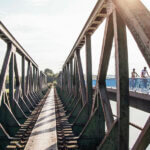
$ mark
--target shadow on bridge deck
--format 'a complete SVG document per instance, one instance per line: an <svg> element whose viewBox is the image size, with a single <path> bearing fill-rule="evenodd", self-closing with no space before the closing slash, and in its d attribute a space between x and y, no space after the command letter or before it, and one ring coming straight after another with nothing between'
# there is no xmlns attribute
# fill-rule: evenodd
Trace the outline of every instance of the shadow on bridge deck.
<svg viewBox="0 0 150 150"><path fill-rule="evenodd" d="M35 124L28 141L26 146L25 149L26 150L51 150L49 149L57 150L57 143L56 126L55 108L54 97L54 92L53 87L49 95L46 100L44 105L38 118Z"/></svg>

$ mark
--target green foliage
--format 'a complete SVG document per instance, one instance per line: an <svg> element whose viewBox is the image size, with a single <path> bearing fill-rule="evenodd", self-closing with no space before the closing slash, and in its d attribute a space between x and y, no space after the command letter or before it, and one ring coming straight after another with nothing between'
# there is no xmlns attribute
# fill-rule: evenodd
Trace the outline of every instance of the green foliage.
<svg viewBox="0 0 150 150"><path fill-rule="evenodd" d="M53 83L55 81L56 77L57 74L53 74L55 73L50 69L46 68L44 71L44 72L47 76L47 82L49 83Z"/></svg>
<svg viewBox="0 0 150 150"><path fill-rule="evenodd" d="M56 79L54 82L53 80L53 85L56 86L57 84Z"/></svg>
<svg viewBox="0 0 150 150"><path fill-rule="evenodd" d="M54 76L54 74L52 70L47 68L44 70L44 73L48 76Z"/></svg>

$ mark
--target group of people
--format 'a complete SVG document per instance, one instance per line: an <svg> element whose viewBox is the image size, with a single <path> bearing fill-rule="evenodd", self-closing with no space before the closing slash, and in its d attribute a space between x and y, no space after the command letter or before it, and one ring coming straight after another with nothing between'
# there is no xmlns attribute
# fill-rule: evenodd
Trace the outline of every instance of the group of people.
<svg viewBox="0 0 150 150"><path fill-rule="evenodd" d="M143 87L146 88L147 88L147 77L150 77L149 73L148 72L146 67L144 67L144 68L141 72L141 76L143 84ZM133 68L133 70L131 74L132 84L133 89L136 85L137 79L137 77L140 77L135 70L135 68Z"/></svg>

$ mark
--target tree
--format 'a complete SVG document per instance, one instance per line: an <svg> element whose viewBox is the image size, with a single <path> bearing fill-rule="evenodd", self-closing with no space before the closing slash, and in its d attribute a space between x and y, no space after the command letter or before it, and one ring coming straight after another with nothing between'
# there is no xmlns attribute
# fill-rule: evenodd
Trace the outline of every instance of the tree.
<svg viewBox="0 0 150 150"><path fill-rule="evenodd" d="M50 69L46 68L44 71L44 72L47 76L51 76L54 75L53 71Z"/></svg>
<svg viewBox="0 0 150 150"><path fill-rule="evenodd" d="M47 76L47 81L48 83L53 82L54 78L54 74L52 70L47 68L44 70L44 72Z"/></svg>

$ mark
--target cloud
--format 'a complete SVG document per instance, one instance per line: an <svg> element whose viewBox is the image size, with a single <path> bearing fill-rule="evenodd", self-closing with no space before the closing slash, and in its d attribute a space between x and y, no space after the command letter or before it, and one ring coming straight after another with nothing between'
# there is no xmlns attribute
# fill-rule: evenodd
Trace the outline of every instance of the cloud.
<svg viewBox="0 0 150 150"><path fill-rule="evenodd" d="M36 6L42 6L47 4L51 1L49 0L25 0L31 3Z"/></svg>
<svg viewBox="0 0 150 150"><path fill-rule="evenodd" d="M149 11L150 11L150 2L149 4L148 0L141 0L142 2Z"/></svg>
<svg viewBox="0 0 150 150"><path fill-rule="evenodd" d="M85 15L82 15L82 18L77 14L64 15L60 14L56 15L40 14L35 14L21 13L19 14L13 14L3 17L3 21L6 26L10 31L27 51L31 56L39 65L42 69L49 66L56 72L60 69L60 62L65 61L73 46L85 22L87 18ZM92 37L92 44L93 66L93 73L97 75L100 53L102 47L103 33L105 24L103 23L94 34ZM141 68L146 65L144 60L139 51L133 39L132 40L130 35L128 41L130 41L128 47L129 45L129 69L131 70L135 67L140 74ZM108 70L109 74L113 73L114 75L115 71L111 68L114 68L114 57L111 57L110 66ZM139 58L140 61L137 61L132 57ZM85 66L84 62L82 66Z"/></svg>
<svg viewBox="0 0 150 150"><path fill-rule="evenodd" d="M26 6L21 13L17 13L15 12L11 13L7 12L6 14L3 8L0 12L1 19L2 21L13 35L14 35L19 42L39 65L42 69L42 71L45 67L49 67L56 72L60 69L60 64L65 61L70 52L84 25L96 1L91 4L90 0L86 0L81 1L79 6L79 0L71 2L66 4L68 0L58 3L58 0L56 0L55 4L50 0L24 0L31 3L31 2L35 5L44 5L49 3L53 3L53 4L43 8L38 7L37 11L26 11ZM102 45L104 27L101 25L92 37L92 44L93 66L93 73L97 75L97 69L99 62L100 53ZM128 42L129 40L129 67L130 71L134 66L139 73L145 64L145 61L143 60L139 50L133 40L129 37ZM110 71L107 71L111 73L116 71L111 69L115 67L111 60L110 62ZM58 13L53 13L49 10L54 9ZM59 7L65 8L64 10L60 10ZM86 5L82 4L87 1ZM114 60L114 56L110 58ZM48 11L45 11L47 7ZM85 57L85 54L82 55ZM137 54L136 49L138 52Z"/></svg>
<svg viewBox="0 0 150 150"><path fill-rule="evenodd" d="M37 14L39 15L33 14L22 13L18 14L13 14L3 17L3 21L6 26L19 42L28 52L31 56L39 65L42 69L49 66L56 72L60 69L60 65L59 61L64 62L68 55L76 39L80 32L85 21L84 22L83 18L79 19L79 16L64 16L60 14L56 16L51 16L47 14ZM78 21L81 23L76 24L74 23Z"/></svg>
<svg viewBox="0 0 150 150"><path fill-rule="evenodd" d="M24 2L19 12L13 11L9 14L8 10L6 15L2 15L1 19L2 21L8 29L25 49L29 54L38 64L42 70L46 67L53 69L56 73L58 71L70 52L73 46L91 11L93 7L97 0L89 1L85 0L79 1L81 0L74 1L66 0L62 1L58 0L53 1L51 0L23 0ZM37 9L34 7L39 6ZM82 5L86 3L88 5ZM32 9L29 9L29 5Z"/></svg>

